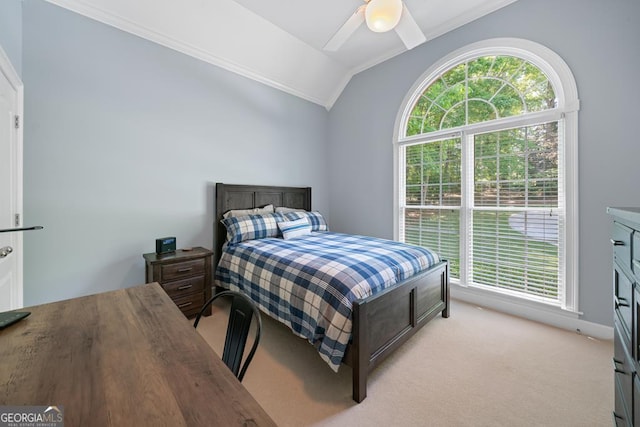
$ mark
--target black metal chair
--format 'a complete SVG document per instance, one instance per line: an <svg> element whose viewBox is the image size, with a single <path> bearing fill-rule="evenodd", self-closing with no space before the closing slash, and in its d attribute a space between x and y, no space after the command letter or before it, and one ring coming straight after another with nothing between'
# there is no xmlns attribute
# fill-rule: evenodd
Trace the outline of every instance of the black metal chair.
<svg viewBox="0 0 640 427"><path fill-rule="evenodd" d="M194 323L194 328L196 328L205 310L217 299L221 297L231 298L231 304L222 360L240 381L243 379L249 364L253 358L258 346L261 335L262 324L260 312L252 300L245 295L241 293L233 291L223 291L216 294L206 302L197 316ZM252 346L243 364L242 361L251 323L254 316L257 320L256 335Z"/></svg>

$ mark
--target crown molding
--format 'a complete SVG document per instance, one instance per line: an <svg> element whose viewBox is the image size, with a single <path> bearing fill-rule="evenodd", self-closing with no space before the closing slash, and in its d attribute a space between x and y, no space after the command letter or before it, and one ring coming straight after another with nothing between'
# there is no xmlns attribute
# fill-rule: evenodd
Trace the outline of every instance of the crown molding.
<svg viewBox="0 0 640 427"><path fill-rule="evenodd" d="M245 77L294 96L322 106L330 110L353 76L403 53L408 50L400 48L383 54L355 67L348 67L319 50L290 34L233 0L217 0L213 3L194 0L167 3L161 8L154 7L153 0L136 0L131 7L132 14L125 17L122 13L131 5L125 0L44 0L50 3L86 17ZM481 3L476 7L449 20L425 33L428 41L510 4L518 0L493 0ZM212 17L225 17L212 26L206 18ZM192 25L179 25L181 20ZM255 32L248 32L246 28L254 28ZM257 40L251 37L259 34Z"/></svg>
<svg viewBox="0 0 640 427"><path fill-rule="evenodd" d="M306 62L315 68L312 72L307 73L299 71L292 75L298 80L297 84L293 84L278 76L270 75L269 69L258 61L250 66L217 53L211 49L207 49L200 47L174 36L170 36L110 11L105 10L80 0L44 0L50 3L86 17L182 53L300 98L322 106L329 110L352 76L346 69L328 57L271 24L244 8L239 13L251 14L251 19L261 19L265 24L273 27L274 37L281 38L286 34L287 41L297 49L297 56L293 52L290 57L283 60L295 64ZM317 81L312 81L313 77L319 75L326 79L332 80L329 84L325 84L325 89L318 89ZM299 61L300 53L304 54L309 61ZM277 52L281 61L285 55L282 50ZM250 53L245 53L243 57L253 57ZM265 57L257 54L255 57ZM339 88L336 94L335 87Z"/></svg>

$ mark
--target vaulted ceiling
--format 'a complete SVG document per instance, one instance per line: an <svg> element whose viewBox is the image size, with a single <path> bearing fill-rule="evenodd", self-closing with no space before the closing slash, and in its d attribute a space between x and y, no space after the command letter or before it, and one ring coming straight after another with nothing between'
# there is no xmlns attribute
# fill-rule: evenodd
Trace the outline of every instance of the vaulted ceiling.
<svg viewBox="0 0 640 427"><path fill-rule="evenodd" d="M324 51L324 46L363 2L358 0L134 0L47 0L57 5L261 82L330 109L353 75L408 50L395 32L375 33L369 30L366 25L361 25L336 52ZM404 0L406 6L428 41L509 4L517 0Z"/></svg>

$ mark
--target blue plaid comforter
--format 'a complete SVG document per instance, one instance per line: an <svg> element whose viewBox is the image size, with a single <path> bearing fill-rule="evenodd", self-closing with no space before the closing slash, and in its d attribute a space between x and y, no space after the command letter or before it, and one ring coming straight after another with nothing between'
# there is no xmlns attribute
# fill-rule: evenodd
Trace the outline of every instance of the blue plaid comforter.
<svg viewBox="0 0 640 427"><path fill-rule="evenodd" d="M215 274L216 285L246 293L270 316L290 327L295 334L306 339L317 348L321 356L334 371L338 370L351 336L351 313L353 301L365 298L434 265L440 261L438 255L425 248L377 238L329 232L314 232L306 236L287 240L279 238L269 238L250 240L228 245L224 249Z"/></svg>

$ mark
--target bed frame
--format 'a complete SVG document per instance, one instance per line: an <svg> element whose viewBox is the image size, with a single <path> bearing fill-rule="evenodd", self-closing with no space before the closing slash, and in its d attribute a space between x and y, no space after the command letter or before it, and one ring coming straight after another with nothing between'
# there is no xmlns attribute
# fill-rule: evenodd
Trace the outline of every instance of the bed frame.
<svg viewBox="0 0 640 427"><path fill-rule="evenodd" d="M441 313L444 318L449 317L449 274L447 261L442 261L431 268L368 298L354 302L352 316L352 340L347 350L343 363L352 367L353 400L360 402L365 399L368 373L372 370L413 335L430 320ZM220 259L222 246L226 236L226 230L220 222L224 213L231 209L246 209L264 206L268 204L311 210L311 188L252 185L233 185L216 183L216 229L214 256L215 266Z"/></svg>

